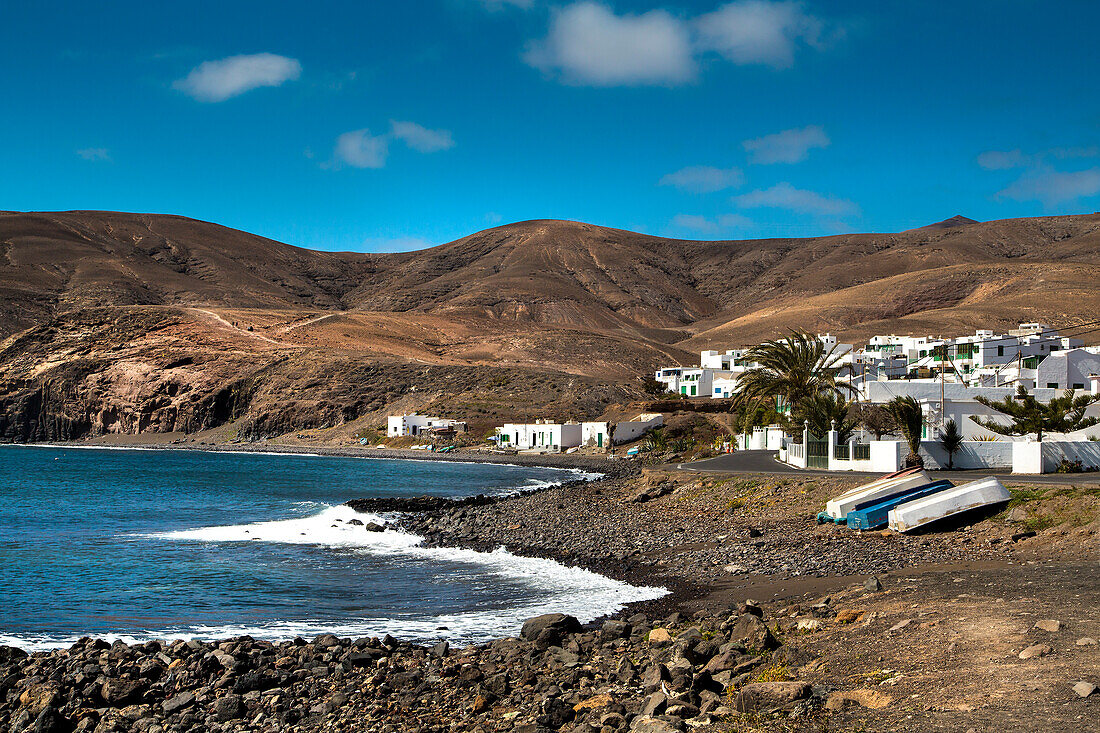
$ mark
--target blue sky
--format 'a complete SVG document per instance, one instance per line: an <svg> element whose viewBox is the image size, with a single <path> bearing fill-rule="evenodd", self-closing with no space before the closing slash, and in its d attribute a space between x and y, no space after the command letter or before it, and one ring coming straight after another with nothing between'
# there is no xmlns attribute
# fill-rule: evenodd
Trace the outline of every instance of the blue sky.
<svg viewBox="0 0 1100 733"><path fill-rule="evenodd" d="M905 3L859 2L543 2L539 0L407 0L403 2L16 3L6 8L1 30L0 210L99 209L171 213L209 220L313 249L396 250L442 243L499 223L536 218L568 218L662 235L700 239L808 236L846 231L897 231L961 214L980 220L1100 210L1100 58L1095 41L1100 3L993 0Z"/></svg>

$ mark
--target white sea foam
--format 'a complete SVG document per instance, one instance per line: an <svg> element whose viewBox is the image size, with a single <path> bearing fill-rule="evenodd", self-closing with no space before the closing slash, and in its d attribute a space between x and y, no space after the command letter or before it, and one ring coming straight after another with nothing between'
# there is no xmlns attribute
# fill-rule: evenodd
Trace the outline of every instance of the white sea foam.
<svg viewBox="0 0 1100 733"><path fill-rule="evenodd" d="M138 536L167 540L206 542L244 542L255 541L349 549L371 555L394 556L475 567L486 576L524 584L538 596L529 602L502 609L490 609L451 614L355 618L342 621L304 619L276 620L256 626L240 625L200 626L159 629L142 634L108 639L190 638L213 639L244 635L276 640L330 633L345 636L376 636L390 633L396 637L424 641L446 638L454 642L476 642L516 634L523 620L546 612L569 613L584 622L618 611L627 603L656 599L668 594L664 588L633 586L583 569L564 565L553 560L518 556L501 547L491 552L422 546L420 536L392 529L372 533L361 526L348 524L350 519L383 523L389 516L358 513L346 506L331 506L316 514L302 518L147 534ZM66 647L76 639L20 638L9 643L29 649Z"/></svg>
<svg viewBox="0 0 1100 733"><path fill-rule="evenodd" d="M363 526L349 524L350 520L357 519L362 522L385 523L385 517L375 514L360 514L349 506L329 506L319 513L300 518L143 534L137 536L160 539L201 541L206 542L238 542L259 541L283 544L308 545L342 548L375 548L381 551L413 547L421 541L420 536L393 530L378 532L367 531Z"/></svg>

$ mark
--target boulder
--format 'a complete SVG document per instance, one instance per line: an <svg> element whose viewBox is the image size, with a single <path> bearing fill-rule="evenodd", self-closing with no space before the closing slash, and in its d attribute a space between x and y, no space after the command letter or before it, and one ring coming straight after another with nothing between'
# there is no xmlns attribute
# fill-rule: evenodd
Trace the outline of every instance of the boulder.
<svg viewBox="0 0 1100 733"><path fill-rule="evenodd" d="M1021 651L1018 656L1022 660L1028 660L1033 658L1037 658L1045 656L1053 651L1052 646L1045 644L1036 644L1028 647Z"/></svg>
<svg viewBox="0 0 1100 733"><path fill-rule="evenodd" d="M57 687L51 684L31 684L19 696L20 707L26 709L32 718L36 718L45 709L59 704L61 700Z"/></svg>
<svg viewBox="0 0 1100 733"><path fill-rule="evenodd" d="M543 631L550 630L560 637L567 634L581 631L581 625L576 617L558 613L551 613L532 618L526 621L521 628L521 637L526 640L533 641L537 639Z"/></svg>
<svg viewBox="0 0 1100 733"><path fill-rule="evenodd" d="M763 651L775 648L778 644L768 628L760 618L752 614L741 614L730 630L730 641L742 643L749 649Z"/></svg>
<svg viewBox="0 0 1100 733"><path fill-rule="evenodd" d="M883 588L882 584L876 576L871 576L864 582L864 589L869 592L877 592L882 590Z"/></svg>
<svg viewBox="0 0 1100 733"><path fill-rule="evenodd" d="M195 700L194 694L188 692L183 692L164 701L162 707L165 715L170 715L191 705Z"/></svg>
<svg viewBox="0 0 1100 733"><path fill-rule="evenodd" d="M600 632L601 639L608 640L629 637L631 632L631 627L628 623L617 620L609 620L604 622Z"/></svg>
<svg viewBox="0 0 1100 733"><path fill-rule="evenodd" d="M1053 619L1039 620L1034 626L1035 629L1041 630L1050 633L1056 633L1062 629L1062 622Z"/></svg>
<svg viewBox="0 0 1100 733"><path fill-rule="evenodd" d="M547 697L542 700L541 706L542 714L539 721L551 728L557 729L575 718L575 713L572 707L566 701L559 697Z"/></svg>
<svg viewBox="0 0 1100 733"><path fill-rule="evenodd" d="M600 710L608 708L613 704L613 699L610 694L604 693L586 699L573 706L574 711L578 713L589 710Z"/></svg>
<svg viewBox="0 0 1100 733"><path fill-rule="evenodd" d="M670 632L666 628L658 627L651 630L647 636L647 640L650 646L660 646L668 644L672 642L673 638Z"/></svg>
<svg viewBox="0 0 1100 733"><path fill-rule="evenodd" d="M679 729L671 723L656 717L639 715L631 722L630 731L637 733L678 733Z"/></svg>
<svg viewBox="0 0 1100 733"><path fill-rule="evenodd" d="M1086 698L1095 693L1098 689L1096 685L1087 681L1080 681L1074 685L1072 689L1079 697Z"/></svg>
<svg viewBox="0 0 1100 733"><path fill-rule="evenodd" d="M736 652L728 652L714 656L710 659L704 667L702 671L712 675L720 672L734 669L740 662L742 656Z"/></svg>
<svg viewBox="0 0 1100 733"><path fill-rule="evenodd" d="M1083 637L1078 639L1075 643L1076 646L1095 646L1099 643L1096 639L1089 637Z"/></svg>
<svg viewBox="0 0 1100 733"><path fill-rule="evenodd" d="M125 705L135 700L139 696L143 686L142 681L114 678L108 678L101 687L101 696L107 705L117 707Z"/></svg>
<svg viewBox="0 0 1100 733"><path fill-rule="evenodd" d="M382 532L385 530L385 526L381 524L374 522L369 522L364 525L364 530L370 532Z"/></svg>
<svg viewBox="0 0 1100 733"><path fill-rule="evenodd" d="M240 696L233 694L229 694L217 699L214 703L213 710L215 717L220 721L227 721L241 718L245 712L245 708L242 700Z"/></svg>
<svg viewBox="0 0 1100 733"><path fill-rule="evenodd" d="M811 693L811 687L807 683L795 681L787 682L766 682L745 684L738 692L734 700L734 709L739 712L749 712L764 711L784 706L809 697Z"/></svg>
<svg viewBox="0 0 1100 733"><path fill-rule="evenodd" d="M660 715L666 710L668 702L666 695L661 692L654 692L647 696L643 701L642 707L639 715L644 716L649 716Z"/></svg>

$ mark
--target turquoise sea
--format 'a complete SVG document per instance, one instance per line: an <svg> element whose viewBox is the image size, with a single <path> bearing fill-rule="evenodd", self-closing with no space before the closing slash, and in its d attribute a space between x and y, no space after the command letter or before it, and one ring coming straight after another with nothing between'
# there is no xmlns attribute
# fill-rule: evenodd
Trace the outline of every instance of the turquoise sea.
<svg viewBox="0 0 1100 733"><path fill-rule="evenodd" d="M33 649L63 646L84 635L112 638L219 638L245 634L273 640L331 632L346 636L391 634L423 641L446 638L454 642L478 641L516 633L524 618L557 610L588 620L619 609L624 603L663 596L662 589L635 587L549 561L515 556L503 548L490 553L422 547L417 536L393 530L373 534L347 521L387 518L358 515L342 503L361 497L501 493L584 476L571 470L498 465L319 456L187 451L0 446L0 643Z"/></svg>

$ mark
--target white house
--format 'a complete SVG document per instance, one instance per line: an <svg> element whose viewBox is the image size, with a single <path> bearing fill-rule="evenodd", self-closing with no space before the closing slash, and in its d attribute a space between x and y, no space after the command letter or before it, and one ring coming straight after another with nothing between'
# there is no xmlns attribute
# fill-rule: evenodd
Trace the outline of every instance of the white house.
<svg viewBox="0 0 1100 733"><path fill-rule="evenodd" d="M946 382L942 384L937 380L893 380L869 382L861 386L861 397L869 402L881 404L899 396L910 396L920 402L925 412L924 438L936 439L938 426L953 418L967 440L979 438L1004 440L1008 439L982 427L970 419L971 415L1007 425L1012 421L997 411L977 401L978 395L997 402L1016 394L1016 386L990 387L976 387L956 382ZM1042 403L1062 394L1063 389L1049 388L1031 389L1031 394ZM1091 415L1100 413L1100 405L1093 405L1086 413Z"/></svg>
<svg viewBox="0 0 1100 733"><path fill-rule="evenodd" d="M547 420L537 420L533 423L525 424L508 423L496 429L499 445L520 450L539 449L558 451L568 448L581 446L583 429L581 424L576 422L558 423Z"/></svg>
<svg viewBox="0 0 1100 733"><path fill-rule="evenodd" d="M387 435L391 437L417 436L432 430L447 429L452 429L458 432L466 432L466 422L432 416L413 414L388 416Z"/></svg>
<svg viewBox="0 0 1100 733"><path fill-rule="evenodd" d="M1100 355L1082 348L1049 354L1037 367L1036 383L1039 387L1053 389L1067 389L1092 391L1095 382L1090 383L1090 378L1100 374Z"/></svg>
<svg viewBox="0 0 1100 733"><path fill-rule="evenodd" d="M663 425L663 415L656 413L643 413L627 421L620 421L615 424L612 440L613 444L620 444L632 441L640 437L650 430Z"/></svg>
<svg viewBox="0 0 1100 733"><path fill-rule="evenodd" d="M711 397L712 383L714 370L709 368L670 367L655 371L655 379L666 386L667 391L678 393L687 397Z"/></svg>

